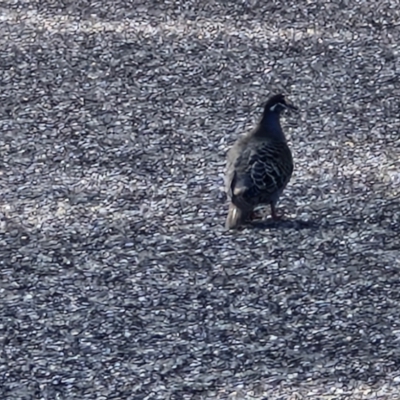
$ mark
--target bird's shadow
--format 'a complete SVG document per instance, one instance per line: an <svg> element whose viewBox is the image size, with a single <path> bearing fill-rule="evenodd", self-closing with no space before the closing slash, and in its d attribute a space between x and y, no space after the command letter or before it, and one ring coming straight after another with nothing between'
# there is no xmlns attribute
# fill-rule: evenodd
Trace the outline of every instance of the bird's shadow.
<svg viewBox="0 0 400 400"><path fill-rule="evenodd" d="M260 220L250 221L247 225L248 228L261 229L292 229L296 230L309 229L315 230L320 228L320 220L303 220L299 219L289 220L283 219L285 220L275 221L271 219L267 219L265 220Z"/></svg>

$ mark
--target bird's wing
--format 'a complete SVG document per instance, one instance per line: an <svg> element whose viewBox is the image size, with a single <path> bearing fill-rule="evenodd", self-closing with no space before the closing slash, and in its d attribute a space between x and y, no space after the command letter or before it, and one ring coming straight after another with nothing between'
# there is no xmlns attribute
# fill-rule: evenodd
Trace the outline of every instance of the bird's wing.
<svg viewBox="0 0 400 400"><path fill-rule="evenodd" d="M284 189L293 171L293 163L291 153L286 143L280 142L265 142L250 146L241 153L236 160L234 168L234 172L231 184L231 192L233 201L237 197L237 202L255 205L262 199L266 199L278 192Z"/></svg>

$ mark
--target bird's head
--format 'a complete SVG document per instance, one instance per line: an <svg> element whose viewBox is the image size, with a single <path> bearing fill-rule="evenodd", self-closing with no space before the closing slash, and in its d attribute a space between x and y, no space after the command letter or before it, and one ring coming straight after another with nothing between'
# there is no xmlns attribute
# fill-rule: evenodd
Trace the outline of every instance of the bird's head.
<svg viewBox="0 0 400 400"><path fill-rule="evenodd" d="M287 101L284 95L282 94L278 94L273 96L269 99L265 105L264 112L264 114L269 113L275 113L279 115L284 109L299 110L294 105Z"/></svg>

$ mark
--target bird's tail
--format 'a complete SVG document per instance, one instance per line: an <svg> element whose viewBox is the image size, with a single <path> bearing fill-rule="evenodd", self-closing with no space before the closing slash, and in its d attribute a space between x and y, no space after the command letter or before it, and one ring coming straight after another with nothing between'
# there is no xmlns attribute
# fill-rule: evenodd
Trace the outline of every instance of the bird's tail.
<svg viewBox="0 0 400 400"><path fill-rule="evenodd" d="M240 225L244 223L247 217L247 213L233 204L232 203L230 204L226 223L226 229L235 229L239 227Z"/></svg>

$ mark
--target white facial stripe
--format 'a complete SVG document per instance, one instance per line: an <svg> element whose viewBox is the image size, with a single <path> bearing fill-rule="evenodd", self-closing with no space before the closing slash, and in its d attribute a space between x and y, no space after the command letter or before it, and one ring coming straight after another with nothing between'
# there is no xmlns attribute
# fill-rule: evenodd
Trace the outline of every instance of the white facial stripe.
<svg viewBox="0 0 400 400"><path fill-rule="evenodd" d="M284 108L287 108L286 104L282 103L278 103L274 105L270 108L271 113L272 112L274 112L277 106L280 106Z"/></svg>

